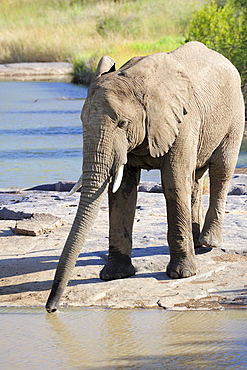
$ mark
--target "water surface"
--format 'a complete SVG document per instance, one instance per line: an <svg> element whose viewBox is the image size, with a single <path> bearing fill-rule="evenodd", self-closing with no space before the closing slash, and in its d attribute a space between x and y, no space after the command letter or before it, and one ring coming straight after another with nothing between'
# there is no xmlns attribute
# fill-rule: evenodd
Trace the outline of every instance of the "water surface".
<svg viewBox="0 0 247 370"><path fill-rule="evenodd" d="M61 369L148 369L247 369L247 310L217 311L184 311L180 312L160 310L114 310L92 309L63 309L56 314L45 314L44 309L36 308L0 308L0 315L1 324L0 347L1 368L6 369Z"/></svg>
<svg viewBox="0 0 247 370"><path fill-rule="evenodd" d="M62 82L0 82L0 149L1 171L1 187L29 186L46 182L56 182L60 180L72 181L77 179L81 169L82 147L80 112L88 90L84 87Z"/></svg>

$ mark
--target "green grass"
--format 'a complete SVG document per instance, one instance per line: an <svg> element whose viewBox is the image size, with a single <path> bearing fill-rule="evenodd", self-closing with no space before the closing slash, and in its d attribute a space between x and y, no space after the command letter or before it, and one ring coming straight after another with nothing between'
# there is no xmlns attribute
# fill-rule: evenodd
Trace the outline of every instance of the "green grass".
<svg viewBox="0 0 247 370"><path fill-rule="evenodd" d="M169 0L125 0L117 1L103 0L99 1L73 0L0 0L0 63L22 62L65 61L74 63L75 78L84 83L88 83L100 57L105 54L111 55L116 61L118 67L135 55L144 55L162 51L167 52L181 45L184 41L184 35L193 11L200 8L207 0L179 0L175 1Z"/></svg>
<svg viewBox="0 0 247 370"><path fill-rule="evenodd" d="M163 37L155 41L149 42L144 42L140 41L134 42L128 44L129 49L136 53L142 52L143 53L148 53L148 54L172 50L184 43L184 37L181 35L173 35L175 36L171 36Z"/></svg>

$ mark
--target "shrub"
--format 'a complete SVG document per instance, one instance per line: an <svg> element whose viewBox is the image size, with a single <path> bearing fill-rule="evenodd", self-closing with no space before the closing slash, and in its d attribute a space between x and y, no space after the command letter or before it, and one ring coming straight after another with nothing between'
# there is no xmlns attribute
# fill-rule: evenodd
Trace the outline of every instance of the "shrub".
<svg viewBox="0 0 247 370"><path fill-rule="evenodd" d="M225 56L236 66L240 73L244 85L247 81L247 31L246 18L247 14L246 7L247 0L228 0L224 6L219 6L213 1L194 13L190 22L188 30L188 41L193 40L201 41L209 47L221 53Z"/></svg>
<svg viewBox="0 0 247 370"><path fill-rule="evenodd" d="M88 86L93 78L96 70L97 65L97 61L96 58L92 57L88 58L80 57L76 57L78 58L74 60L73 65L73 82L76 83L82 84Z"/></svg>

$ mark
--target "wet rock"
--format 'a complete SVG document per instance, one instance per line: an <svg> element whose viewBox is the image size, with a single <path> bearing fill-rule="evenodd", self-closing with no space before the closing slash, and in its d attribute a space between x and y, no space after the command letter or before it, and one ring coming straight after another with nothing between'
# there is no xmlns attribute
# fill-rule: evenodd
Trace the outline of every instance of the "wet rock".
<svg viewBox="0 0 247 370"><path fill-rule="evenodd" d="M34 213L31 218L18 221L17 221L15 229L15 233L17 234L35 236L48 233L57 228L65 224L65 221L57 217L50 214L42 213Z"/></svg>

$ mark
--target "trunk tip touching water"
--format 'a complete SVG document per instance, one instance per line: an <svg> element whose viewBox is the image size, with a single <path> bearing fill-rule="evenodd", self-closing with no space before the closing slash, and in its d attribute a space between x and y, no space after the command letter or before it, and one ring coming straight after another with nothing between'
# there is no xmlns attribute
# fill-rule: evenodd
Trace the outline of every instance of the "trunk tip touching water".
<svg viewBox="0 0 247 370"><path fill-rule="evenodd" d="M59 302L64 290L58 287L59 283L58 282L54 282L53 286L47 301L46 305L46 309L48 313L52 313L57 311L58 306Z"/></svg>
<svg viewBox="0 0 247 370"><path fill-rule="evenodd" d="M52 303L53 302L47 302L46 307L46 311L49 313L53 313L57 311L57 305Z"/></svg>

